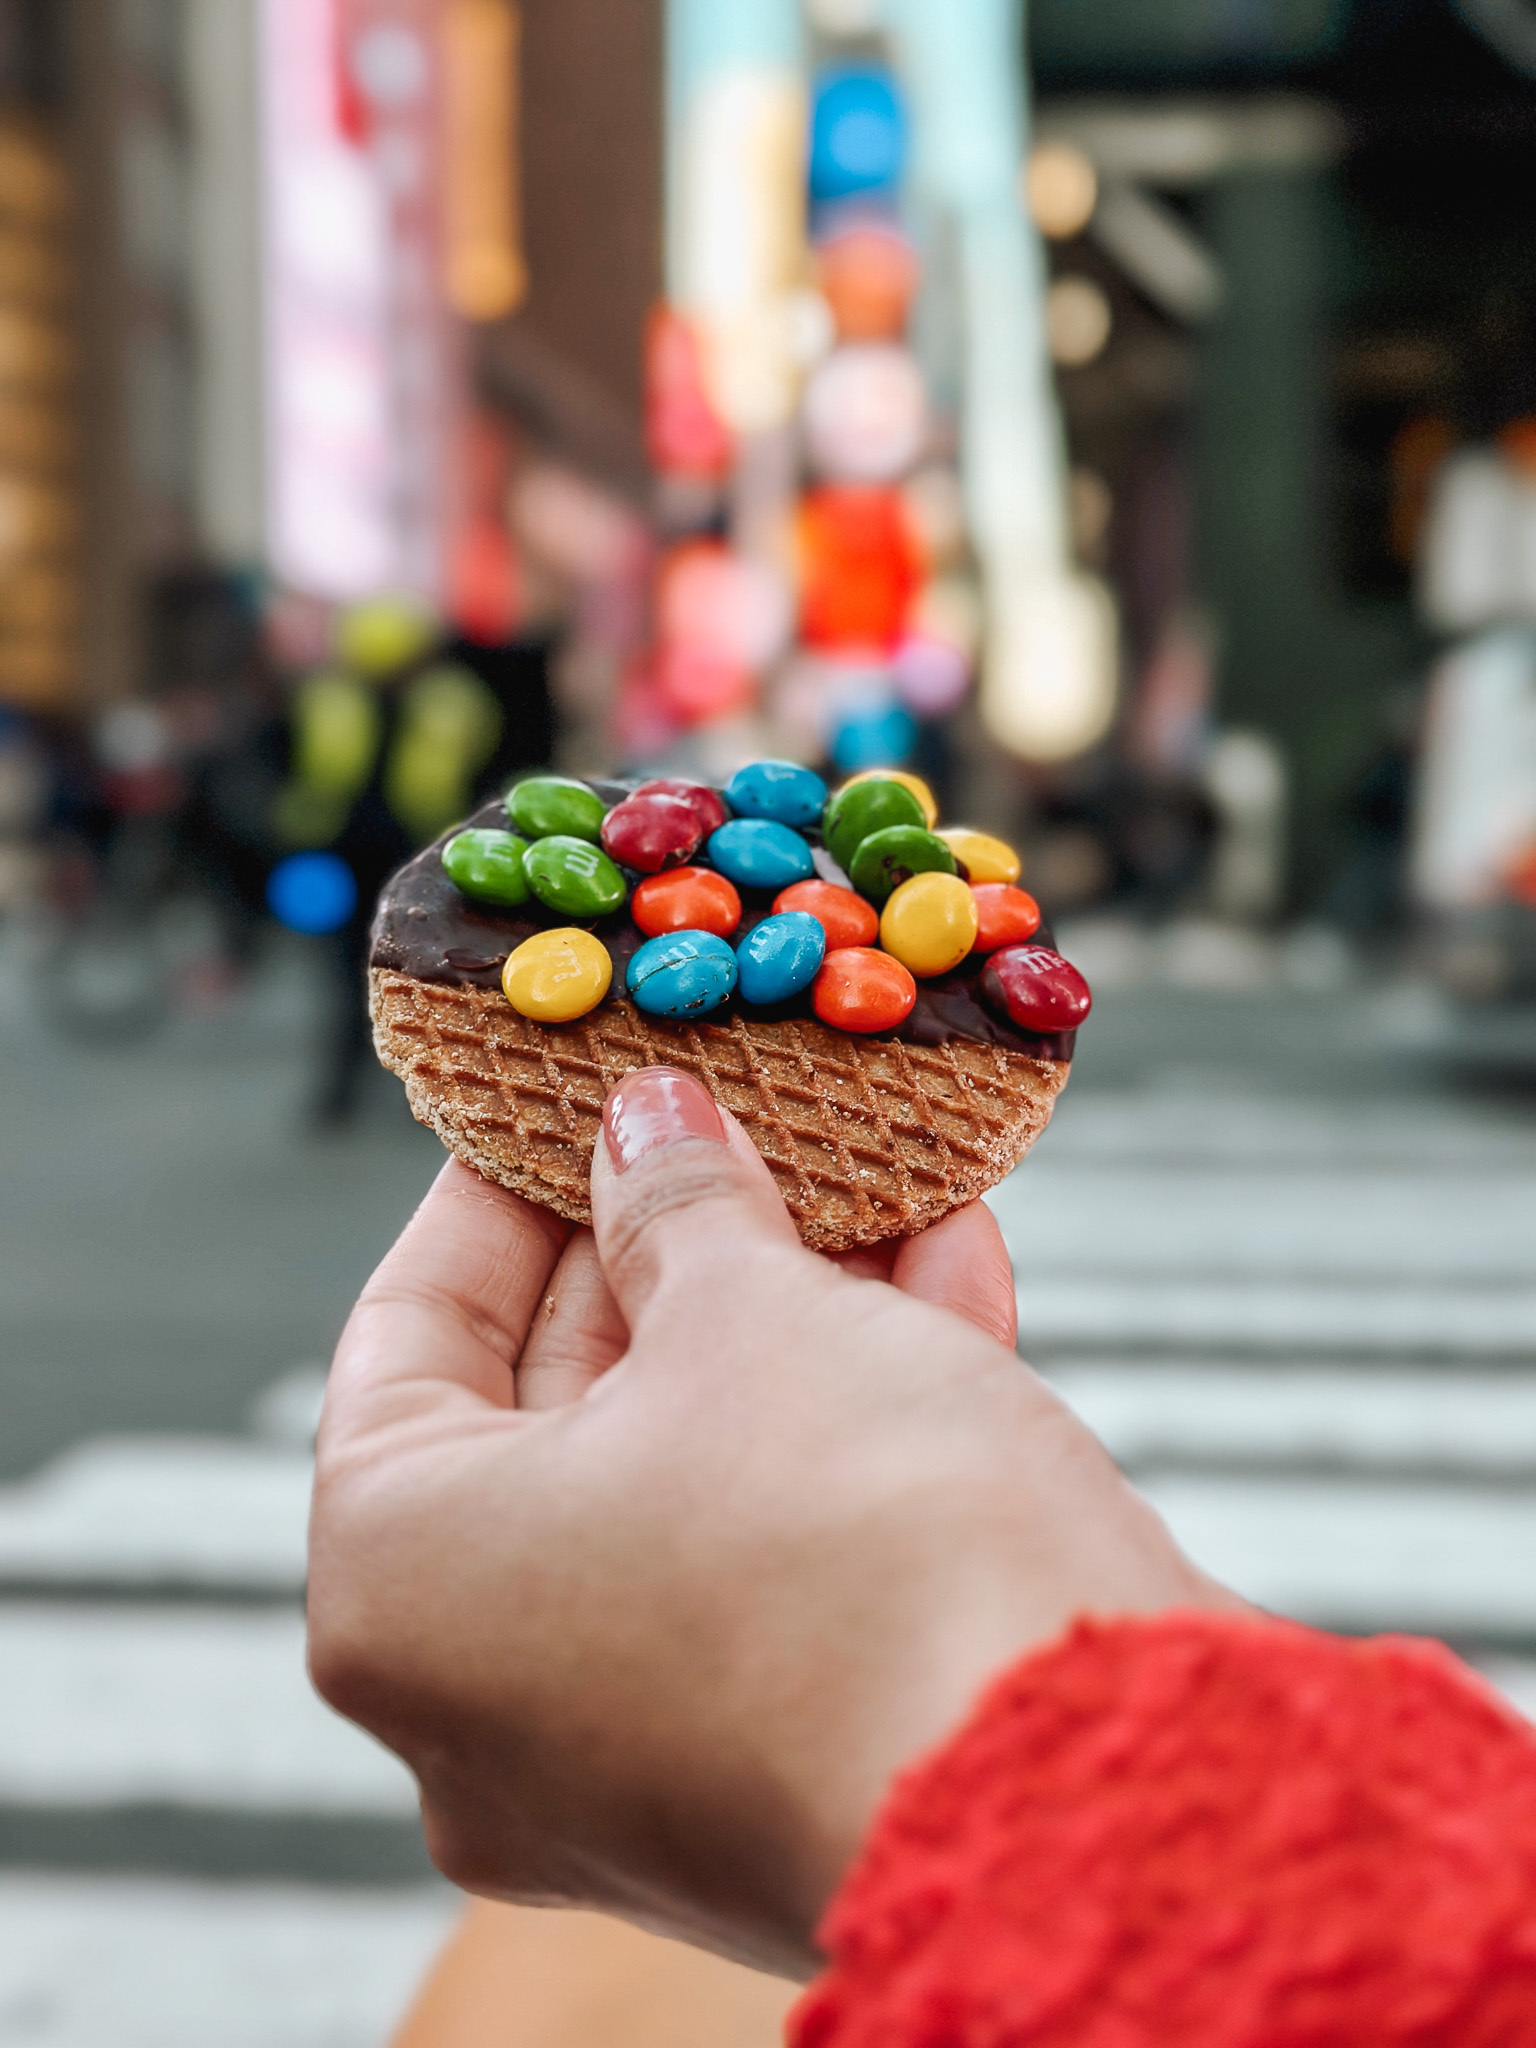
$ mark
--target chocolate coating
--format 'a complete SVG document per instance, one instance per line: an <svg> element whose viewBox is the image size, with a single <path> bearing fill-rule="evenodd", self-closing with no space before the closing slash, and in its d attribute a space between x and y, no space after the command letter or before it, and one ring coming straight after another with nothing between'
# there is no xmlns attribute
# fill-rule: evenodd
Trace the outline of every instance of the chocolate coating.
<svg viewBox="0 0 1536 2048"><path fill-rule="evenodd" d="M371 964L425 981L499 989L502 964L516 945L536 932L574 922L533 903L505 912L469 902L447 878L439 856L448 833L396 872L382 892L372 932ZM960 1039L989 1043L1035 1058L1071 1061L1076 1031L1037 1035L995 1016L983 1003L980 984L987 957L973 953L949 974L919 981L915 1009L889 1037L932 1047ZM623 989L628 960L645 940L625 909L585 925L607 948L614 962L614 989ZM768 1011L733 996L709 1015L708 1023L726 1023L733 1016L773 1018L812 1014L807 996ZM743 890L743 927L748 928L770 914L772 892ZM467 825L504 827L505 807L495 800L474 813ZM631 794L631 785L593 780L590 786L610 805ZM1032 942L1049 946L1049 930L1043 924Z"/></svg>

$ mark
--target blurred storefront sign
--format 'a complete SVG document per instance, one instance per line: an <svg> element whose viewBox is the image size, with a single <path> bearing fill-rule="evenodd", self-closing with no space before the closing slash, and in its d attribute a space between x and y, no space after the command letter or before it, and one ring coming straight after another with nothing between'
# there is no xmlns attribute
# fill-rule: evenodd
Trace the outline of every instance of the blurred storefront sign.
<svg viewBox="0 0 1536 2048"><path fill-rule="evenodd" d="M0 122L0 703L32 707L57 706L73 692L78 680L81 591L81 512L76 474L77 349L73 330L72 196L61 149L38 123L13 115Z"/></svg>
<svg viewBox="0 0 1536 2048"><path fill-rule="evenodd" d="M449 614L466 591L478 627L509 608L510 571L487 528L484 436L474 438L465 322L497 319L513 309L525 289L515 178L518 12L502 0L263 0L262 69L266 239L269 555L279 579L296 590L336 603L388 588L413 593Z"/></svg>
<svg viewBox="0 0 1536 2048"><path fill-rule="evenodd" d="M344 118L340 0L265 0L261 22L266 252L268 551L277 576L300 591L341 602L390 584L406 571L407 551L394 506L389 218L387 198L354 119ZM435 367L429 350L421 367Z"/></svg>

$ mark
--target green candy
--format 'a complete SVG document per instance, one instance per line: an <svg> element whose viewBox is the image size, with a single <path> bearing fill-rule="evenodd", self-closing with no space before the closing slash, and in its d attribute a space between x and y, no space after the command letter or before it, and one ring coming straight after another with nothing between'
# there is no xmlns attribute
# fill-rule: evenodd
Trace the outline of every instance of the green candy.
<svg viewBox="0 0 1536 2048"><path fill-rule="evenodd" d="M607 808L602 799L583 782L560 776L536 776L517 783L505 799L511 820L516 829L534 840L555 834L597 843Z"/></svg>
<svg viewBox="0 0 1536 2048"><path fill-rule="evenodd" d="M876 831L861 841L854 855L850 875L856 890L876 903L883 903L894 889L913 875L925 872L957 873L956 857L945 842L924 828L903 824Z"/></svg>
<svg viewBox="0 0 1536 2048"><path fill-rule="evenodd" d="M544 906L576 919L594 919L621 908L628 894L622 873L605 852L585 839L568 835L552 835L539 839L524 856L524 870L533 893Z"/></svg>
<svg viewBox="0 0 1536 2048"><path fill-rule="evenodd" d="M509 832L496 829L474 828L458 832L443 848L441 858L445 872L456 887L468 898L506 908L515 908L527 902L530 890L523 863L530 842Z"/></svg>
<svg viewBox="0 0 1536 2048"><path fill-rule="evenodd" d="M889 827L914 826L926 829L926 816L916 796L905 785L877 778L849 785L830 800L823 814L822 829L825 845L844 872L852 874L852 863L860 843L871 834Z"/></svg>

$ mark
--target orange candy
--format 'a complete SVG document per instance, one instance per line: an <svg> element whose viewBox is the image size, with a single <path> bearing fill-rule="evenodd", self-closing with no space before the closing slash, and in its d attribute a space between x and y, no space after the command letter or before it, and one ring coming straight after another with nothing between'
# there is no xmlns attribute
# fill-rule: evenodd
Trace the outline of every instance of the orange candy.
<svg viewBox="0 0 1536 2048"><path fill-rule="evenodd" d="M773 913L804 912L815 918L823 927L829 952L840 949L874 946L879 930L879 915L871 904L852 890L821 880L808 880L789 885L775 897L772 907Z"/></svg>
<svg viewBox="0 0 1536 2048"><path fill-rule="evenodd" d="M812 985L812 1003L816 1016L831 1028L869 1034L893 1029L909 1015L916 1001L917 985L909 971L894 957L878 950L858 947L829 951Z"/></svg>
<svg viewBox="0 0 1536 2048"><path fill-rule="evenodd" d="M648 877L635 888L629 907L635 924L648 938L685 930L699 930L727 939L735 932L742 915L740 898L734 885L721 873L695 866L684 866Z"/></svg>
<svg viewBox="0 0 1536 2048"><path fill-rule="evenodd" d="M1033 937L1041 922L1041 911L1035 899L1022 889L1007 883L983 883L971 885L978 916L978 931L973 950L983 953L991 953L1003 947L1022 943Z"/></svg>

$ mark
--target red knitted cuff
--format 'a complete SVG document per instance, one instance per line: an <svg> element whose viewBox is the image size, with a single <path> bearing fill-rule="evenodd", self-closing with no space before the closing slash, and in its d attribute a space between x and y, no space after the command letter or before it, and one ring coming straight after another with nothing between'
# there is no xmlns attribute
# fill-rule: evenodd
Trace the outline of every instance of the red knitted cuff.
<svg viewBox="0 0 1536 2048"><path fill-rule="evenodd" d="M1529 2048L1536 2040L1536 1733L1440 1645L1397 1639L1352 1642L1279 1622L1183 1614L1079 1626L995 1681L956 1736L896 1780L819 1933L831 1966L799 2003L789 2029L792 2048L1309 2048Z"/></svg>

